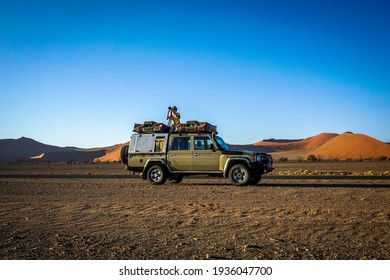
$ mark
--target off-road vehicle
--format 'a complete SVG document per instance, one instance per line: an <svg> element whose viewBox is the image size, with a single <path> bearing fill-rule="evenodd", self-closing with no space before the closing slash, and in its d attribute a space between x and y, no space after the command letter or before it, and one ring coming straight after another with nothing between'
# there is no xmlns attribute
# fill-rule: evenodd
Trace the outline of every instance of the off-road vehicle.
<svg viewBox="0 0 390 280"><path fill-rule="evenodd" d="M206 175L220 177L230 178L232 184L239 186L250 185L256 185L260 180L263 174L272 171L272 158L269 154L246 151L232 151L222 138L214 133L199 132L197 133L136 133L131 136L130 144L122 147L120 158L126 169L133 172L140 172L142 179L147 180L152 184L159 185L163 184L168 180L173 182L180 183L185 176L198 175Z"/></svg>

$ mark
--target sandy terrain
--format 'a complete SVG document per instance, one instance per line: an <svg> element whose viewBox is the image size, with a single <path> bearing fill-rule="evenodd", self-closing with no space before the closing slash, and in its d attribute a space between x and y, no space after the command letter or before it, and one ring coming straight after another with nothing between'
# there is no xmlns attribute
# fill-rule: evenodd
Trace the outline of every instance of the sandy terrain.
<svg viewBox="0 0 390 280"><path fill-rule="evenodd" d="M180 184L167 184L161 187L152 186L141 180L127 175L120 165L0 165L0 259L386 259L390 259L390 178L317 177L290 178L286 176L265 177L257 187L233 187L224 179L206 179L202 178L186 179ZM335 170L346 169L363 173L375 169L388 170L389 162L379 163L336 163ZM331 165L303 163L274 164L279 170L330 169Z"/></svg>

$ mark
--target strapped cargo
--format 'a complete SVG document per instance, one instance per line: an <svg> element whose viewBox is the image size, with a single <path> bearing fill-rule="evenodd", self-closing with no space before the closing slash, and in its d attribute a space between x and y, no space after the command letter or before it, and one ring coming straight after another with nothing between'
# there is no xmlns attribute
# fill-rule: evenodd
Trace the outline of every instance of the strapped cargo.
<svg viewBox="0 0 390 280"><path fill-rule="evenodd" d="M156 123L153 127L153 131L157 133L168 133L170 129L170 127L169 126L164 124L165 123Z"/></svg>
<svg viewBox="0 0 390 280"><path fill-rule="evenodd" d="M207 133L217 133L217 127L207 122L189 121L188 121L184 124L180 124L175 127L175 132L178 133L198 133L202 132Z"/></svg>
<svg viewBox="0 0 390 280"><path fill-rule="evenodd" d="M208 133L217 133L217 127L207 122L187 121L186 123L175 125L173 132L176 133L201 133L199 132ZM134 125L133 132L148 134L159 133L167 133L171 132L169 126L163 123L159 123L152 121L146 121L142 124L135 123Z"/></svg>
<svg viewBox="0 0 390 280"><path fill-rule="evenodd" d="M153 121L146 121L142 124L134 124L133 132L144 133L168 133L169 131L169 126L166 125L162 123L158 123Z"/></svg>

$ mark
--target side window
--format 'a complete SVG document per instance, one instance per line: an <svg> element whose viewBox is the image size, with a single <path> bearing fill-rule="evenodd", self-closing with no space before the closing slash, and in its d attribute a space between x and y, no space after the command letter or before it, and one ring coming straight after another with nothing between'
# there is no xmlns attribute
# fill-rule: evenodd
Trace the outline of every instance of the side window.
<svg viewBox="0 0 390 280"><path fill-rule="evenodd" d="M171 150L180 150L178 149L179 145L179 137L174 137L173 140Z"/></svg>
<svg viewBox="0 0 390 280"><path fill-rule="evenodd" d="M194 149L197 150L209 150L213 149L213 144L210 138L203 136L195 136L194 139Z"/></svg>
<svg viewBox="0 0 390 280"><path fill-rule="evenodd" d="M190 150L190 137L174 137L172 143L171 151L172 150Z"/></svg>
<svg viewBox="0 0 390 280"><path fill-rule="evenodd" d="M180 150L190 150L190 137L180 137L180 146L179 144Z"/></svg>

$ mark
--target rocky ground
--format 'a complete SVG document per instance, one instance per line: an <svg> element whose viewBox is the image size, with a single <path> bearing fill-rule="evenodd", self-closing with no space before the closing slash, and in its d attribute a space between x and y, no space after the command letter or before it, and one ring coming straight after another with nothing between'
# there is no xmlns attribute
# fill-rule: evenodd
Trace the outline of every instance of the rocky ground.
<svg viewBox="0 0 390 280"><path fill-rule="evenodd" d="M0 170L0 259L318 259L390 259L390 180L386 178L331 176L289 178L285 176L264 177L257 187L235 187L230 185L228 180L200 178L185 179L179 184L168 183L161 187L152 186L138 178L125 176L120 165L1 165ZM330 170L332 165L313 168L285 163L279 166L279 170ZM381 171L388 169L380 165L372 168L352 167L348 170L364 172L375 169ZM33 174L44 174L34 178Z"/></svg>

